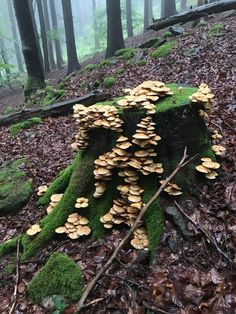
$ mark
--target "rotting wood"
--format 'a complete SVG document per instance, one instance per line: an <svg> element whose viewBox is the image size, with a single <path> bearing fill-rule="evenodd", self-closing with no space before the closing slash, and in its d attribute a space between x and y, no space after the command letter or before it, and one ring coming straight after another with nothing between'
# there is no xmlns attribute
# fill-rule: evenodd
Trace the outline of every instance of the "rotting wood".
<svg viewBox="0 0 236 314"><path fill-rule="evenodd" d="M138 216L133 225L129 230L126 235L121 241L111 256L102 268L98 271L96 275L88 284L84 291L84 292L77 305L77 309L78 313L85 307L88 307L85 303L85 301L95 285L99 279L106 271L110 266L120 251L131 237L134 231L139 225L141 222L143 217L147 210L151 205L159 196L166 186L175 176L179 171L180 170L192 160L196 157L196 155L191 158L187 160L186 160L188 157L187 152L187 148L185 147L184 153L182 158L174 170L164 181L158 190L155 194L148 202L145 206L143 206Z"/></svg>
<svg viewBox="0 0 236 314"><path fill-rule="evenodd" d="M99 92L92 92L83 96L69 100L61 102L45 107L34 109L28 109L17 112L7 115L0 115L0 127L25 120L33 117L37 117L44 118L50 116L54 116L65 115L69 113L73 113L73 106L78 103L85 105L91 105L103 100L107 98L103 93Z"/></svg>
<svg viewBox="0 0 236 314"><path fill-rule="evenodd" d="M185 11L175 15L171 16L170 17L158 20L155 20L155 23L148 27L148 29L152 29L156 31L163 29L163 28L171 26L180 23L182 24L186 22L194 20L198 18L203 17L207 15L236 9L236 0L223 0L223 1L211 3L203 6L198 7L193 10Z"/></svg>

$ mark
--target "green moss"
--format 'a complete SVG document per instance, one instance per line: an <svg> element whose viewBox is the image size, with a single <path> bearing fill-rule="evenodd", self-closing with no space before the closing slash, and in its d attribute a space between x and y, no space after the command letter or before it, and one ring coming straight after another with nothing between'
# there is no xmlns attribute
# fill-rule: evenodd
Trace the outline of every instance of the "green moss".
<svg viewBox="0 0 236 314"><path fill-rule="evenodd" d="M83 286L82 273L80 269L74 262L71 258L64 254L58 253L54 253L50 257L45 265L38 274L36 274L30 283L28 289L28 294L31 300L37 304L41 304L44 298L49 296L58 295L63 296L67 300L71 302L75 302L79 300L82 294L83 290Z"/></svg>
<svg viewBox="0 0 236 314"><path fill-rule="evenodd" d="M208 34L208 35L212 35L216 33L218 33L224 29L224 24L220 23L216 24L212 27L209 29Z"/></svg>
<svg viewBox="0 0 236 314"><path fill-rule="evenodd" d="M117 56L124 60L131 60L135 55L138 50L139 49L131 48L125 48L123 49L118 50L115 52L115 56Z"/></svg>
<svg viewBox="0 0 236 314"><path fill-rule="evenodd" d="M13 261L9 261L5 269L5 272L7 276L9 276L13 274L15 270L15 263Z"/></svg>
<svg viewBox="0 0 236 314"><path fill-rule="evenodd" d="M8 254L14 252L12 251L16 251L17 244L19 239L20 239L20 236L17 236L13 238L13 239L5 241L4 243L0 244L0 259L4 256Z"/></svg>
<svg viewBox="0 0 236 314"><path fill-rule="evenodd" d="M213 150L211 148L211 142L207 134L200 134L199 136L200 152L201 152L199 156L199 161L201 157L202 158L206 157L210 158L214 161L216 161L216 157Z"/></svg>
<svg viewBox="0 0 236 314"><path fill-rule="evenodd" d="M4 110L4 114L8 115L9 114L19 111L19 108L13 107L15 106L8 105Z"/></svg>
<svg viewBox="0 0 236 314"><path fill-rule="evenodd" d="M104 67L109 67L113 66L113 63L111 61L107 60L105 60L101 61L97 66L99 70L100 69Z"/></svg>
<svg viewBox="0 0 236 314"><path fill-rule="evenodd" d="M29 128L34 125L37 124L39 124L43 122L41 118L35 117L28 119L24 121L18 123L11 126L10 126L9 130L11 134L12 135L14 136L18 134L21 130Z"/></svg>
<svg viewBox="0 0 236 314"><path fill-rule="evenodd" d="M151 55L151 57L155 59L169 55L174 46L177 44L177 41L174 40L169 42L165 44L164 44L158 48L153 51Z"/></svg>
<svg viewBox="0 0 236 314"><path fill-rule="evenodd" d="M174 35L170 32L168 31L166 32L161 36L165 39L165 38L169 38L173 36Z"/></svg>
<svg viewBox="0 0 236 314"><path fill-rule="evenodd" d="M116 80L113 76L107 76L109 77L104 78L103 84L105 88L109 88L113 86L114 84L115 86Z"/></svg>
<svg viewBox="0 0 236 314"><path fill-rule="evenodd" d="M31 96L29 95L39 89L41 89L45 87L45 82L40 78L36 76L34 76L28 75L27 80L26 87L25 85L24 93L25 97Z"/></svg>
<svg viewBox="0 0 236 314"><path fill-rule="evenodd" d="M62 82L58 84L58 89L60 90L64 90L65 88L65 84L66 83Z"/></svg>
<svg viewBox="0 0 236 314"><path fill-rule="evenodd" d="M67 187L71 177L73 170L73 164L72 164L60 172L56 178L53 182L49 187L45 194L41 197L39 199L37 203L37 205L42 206L46 205L50 203L50 199L51 195L59 193L63 193Z"/></svg>
<svg viewBox="0 0 236 314"><path fill-rule="evenodd" d="M141 67L147 65L148 61L146 60L141 60L136 63L136 64Z"/></svg>
<svg viewBox="0 0 236 314"><path fill-rule="evenodd" d="M85 68L85 70L90 71L94 70L97 66L97 64L88 64Z"/></svg>

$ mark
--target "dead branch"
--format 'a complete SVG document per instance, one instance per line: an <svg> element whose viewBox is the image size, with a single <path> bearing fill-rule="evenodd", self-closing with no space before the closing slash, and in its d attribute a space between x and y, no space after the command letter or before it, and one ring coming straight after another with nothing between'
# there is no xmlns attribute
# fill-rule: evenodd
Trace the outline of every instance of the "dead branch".
<svg viewBox="0 0 236 314"><path fill-rule="evenodd" d="M158 197L166 186L177 173L180 170L194 158L197 156L194 156L186 161L187 157L188 157L187 152L187 148L185 147L184 153L182 158L175 169L164 181L156 193L148 202L145 206L143 206L135 222L115 250L109 259L105 264L98 272L96 275L90 282L85 289L85 290L80 300L77 304L77 311L79 312L85 305L84 303L89 294L99 279L106 271L110 266L120 251L130 238L134 231L140 223L141 222L143 217L147 210Z"/></svg>
<svg viewBox="0 0 236 314"><path fill-rule="evenodd" d="M9 314L12 314L14 311L16 305L17 297L18 288L19 278L19 255L20 241L20 237L17 242L17 247L16 264L16 277L14 291L12 297L13 302L9 312Z"/></svg>
<svg viewBox="0 0 236 314"><path fill-rule="evenodd" d="M232 267L236 269L236 265L234 261L220 248L215 238L209 234L207 230L205 229L200 225L193 220L183 209L178 203L177 201L174 201L175 204L183 215L201 232L216 249L221 255L223 255L226 260L230 263Z"/></svg>

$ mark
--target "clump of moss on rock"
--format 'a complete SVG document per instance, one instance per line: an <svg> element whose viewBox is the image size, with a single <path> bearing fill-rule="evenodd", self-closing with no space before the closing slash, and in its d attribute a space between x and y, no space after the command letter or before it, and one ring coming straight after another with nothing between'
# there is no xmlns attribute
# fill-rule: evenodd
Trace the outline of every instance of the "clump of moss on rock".
<svg viewBox="0 0 236 314"><path fill-rule="evenodd" d="M143 60L138 61L136 64L141 67L147 65L148 61L143 59Z"/></svg>
<svg viewBox="0 0 236 314"><path fill-rule="evenodd" d="M152 58L156 59L158 58L167 56L171 51L176 44L178 42L174 41L171 41L167 43L154 50L151 55Z"/></svg>
<svg viewBox="0 0 236 314"><path fill-rule="evenodd" d="M116 80L113 76L109 76L105 78L103 82L104 87L106 88L110 88L111 86L115 85L116 81Z"/></svg>
<svg viewBox="0 0 236 314"><path fill-rule="evenodd" d="M169 38L173 36L173 34L169 31L168 31L164 33L162 37L165 39L165 38Z"/></svg>
<svg viewBox="0 0 236 314"><path fill-rule="evenodd" d="M117 50L115 54L115 56L119 57L124 60L131 60L135 55L137 51L137 49L133 48L125 48L123 49Z"/></svg>
<svg viewBox="0 0 236 314"><path fill-rule="evenodd" d="M88 64L85 68L85 70L90 71L94 70L97 66L97 64Z"/></svg>
<svg viewBox="0 0 236 314"><path fill-rule="evenodd" d="M26 120L13 125L9 128L9 132L14 136L18 134L21 130L29 128L34 125L37 124L39 124L43 122L41 118L35 117L31 118Z"/></svg>
<svg viewBox="0 0 236 314"><path fill-rule="evenodd" d="M82 294L83 290L82 272L78 266L74 262L71 258L64 254L58 253L54 253L50 257L45 265L38 274L36 274L30 283L28 289L28 293L31 300L40 305L45 297L50 297L54 295L58 295L62 296L67 300L71 302L75 302L79 300Z"/></svg>

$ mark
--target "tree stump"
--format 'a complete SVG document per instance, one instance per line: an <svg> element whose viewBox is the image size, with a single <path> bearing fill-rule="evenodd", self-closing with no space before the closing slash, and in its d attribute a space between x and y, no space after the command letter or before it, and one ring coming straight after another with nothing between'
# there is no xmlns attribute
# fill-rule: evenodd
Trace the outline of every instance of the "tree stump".
<svg viewBox="0 0 236 314"><path fill-rule="evenodd" d="M108 181L107 189L101 199L93 196L95 188L94 167L94 162L99 156L111 151L115 147L117 138L121 135L116 132L99 127L89 130L89 145L85 151L79 151L72 165L62 171L51 185L46 193L38 200L38 205L45 206L49 204L51 195L57 193L64 193L61 200L49 215L45 216L39 223L42 229L40 233L33 237L24 235L21 240L23 250L22 259L25 260L32 256L38 249L50 241L55 235L55 229L65 224L69 215L77 211L74 206L78 197L86 197L89 201L89 208L79 209L79 214L87 217L94 237L98 238L104 235L105 230L99 218L107 213L112 206L113 200L120 196L117 186L122 184L123 178L118 175L118 169L113 169L112 180ZM155 163L163 163L164 173L152 173L148 175L140 175L138 184L144 191L142 195L142 202L146 203L156 191L160 185L159 180L164 178L174 169L181 157L186 146L189 157L198 154L197 158L190 163L179 173L174 181L183 189L183 198L190 193L198 177L195 167L199 162L201 157L214 157L211 147L204 119L198 113L204 106L198 103L192 103L189 98L198 89L187 87L179 88L178 84L168 84L174 95L164 97L157 101L155 111L151 118L155 124L155 131L161 138L157 146L153 146L157 155L154 159ZM159 199L149 209L144 218L144 226L147 230L149 241L149 249L152 253L158 245L163 228L164 221ZM134 110L128 111L118 109L119 116L124 122L122 135L129 138L130 143L137 129L137 125L147 114L145 110ZM0 254L7 251L3 244L0 248ZM8 244L11 250L13 242L8 240ZM135 144L130 149L131 153L135 148Z"/></svg>

